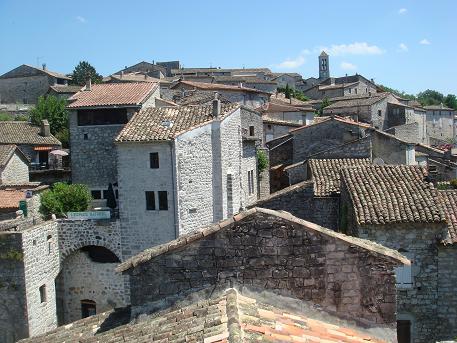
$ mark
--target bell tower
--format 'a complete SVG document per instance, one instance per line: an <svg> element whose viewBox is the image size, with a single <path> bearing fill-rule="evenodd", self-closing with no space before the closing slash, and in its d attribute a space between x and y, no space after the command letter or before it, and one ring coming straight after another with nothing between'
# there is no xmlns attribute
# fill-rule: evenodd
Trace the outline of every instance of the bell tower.
<svg viewBox="0 0 457 343"><path fill-rule="evenodd" d="M324 51L322 51L318 58L319 62L319 79L321 79L322 80L330 77L329 68L329 55Z"/></svg>

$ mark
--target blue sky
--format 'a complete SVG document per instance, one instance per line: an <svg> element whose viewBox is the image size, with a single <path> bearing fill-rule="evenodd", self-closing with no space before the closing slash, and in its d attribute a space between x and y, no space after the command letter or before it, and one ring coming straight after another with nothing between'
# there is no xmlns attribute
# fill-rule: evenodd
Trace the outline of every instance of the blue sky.
<svg viewBox="0 0 457 343"><path fill-rule="evenodd" d="M205 1L119 1L113 0L45 1L0 0L0 42L1 46L0 75L22 63L36 65L45 62L50 70L69 73L80 60L88 60L101 74L106 75L143 60L151 61L178 60L186 67L268 67L276 71L300 72L304 77L317 76L317 57L323 46L329 52L331 76L341 76L357 72L382 84L412 93L430 88L446 93L457 93L457 1L331 1L260 1L255 0Z"/></svg>

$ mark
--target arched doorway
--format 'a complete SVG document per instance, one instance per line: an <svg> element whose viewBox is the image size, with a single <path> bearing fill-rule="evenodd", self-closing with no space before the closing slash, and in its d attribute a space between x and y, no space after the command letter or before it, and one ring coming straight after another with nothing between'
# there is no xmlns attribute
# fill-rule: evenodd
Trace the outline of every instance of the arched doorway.
<svg viewBox="0 0 457 343"><path fill-rule="evenodd" d="M58 323L60 325L66 324L82 318L118 307L127 305L128 301L125 289L125 276L115 272L116 266L120 263L120 259L111 250L101 246L91 245L86 245L68 255L63 261L61 266L61 270L55 281L56 285L56 299Z"/></svg>

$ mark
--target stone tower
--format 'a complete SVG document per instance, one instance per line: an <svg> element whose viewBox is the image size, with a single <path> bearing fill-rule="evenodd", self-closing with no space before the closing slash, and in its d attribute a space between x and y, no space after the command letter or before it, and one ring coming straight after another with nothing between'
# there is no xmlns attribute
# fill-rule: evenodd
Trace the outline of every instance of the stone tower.
<svg viewBox="0 0 457 343"><path fill-rule="evenodd" d="M325 79L330 77L329 68L329 58L328 54L324 51L322 51L318 58L319 60L319 79Z"/></svg>

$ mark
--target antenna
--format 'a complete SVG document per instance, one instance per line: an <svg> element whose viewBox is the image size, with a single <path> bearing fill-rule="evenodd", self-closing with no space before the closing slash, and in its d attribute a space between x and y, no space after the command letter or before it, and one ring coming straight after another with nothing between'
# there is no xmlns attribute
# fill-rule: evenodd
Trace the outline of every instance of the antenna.
<svg viewBox="0 0 457 343"><path fill-rule="evenodd" d="M40 60L44 57L42 56L40 57L36 57L36 65L39 69L40 65Z"/></svg>

